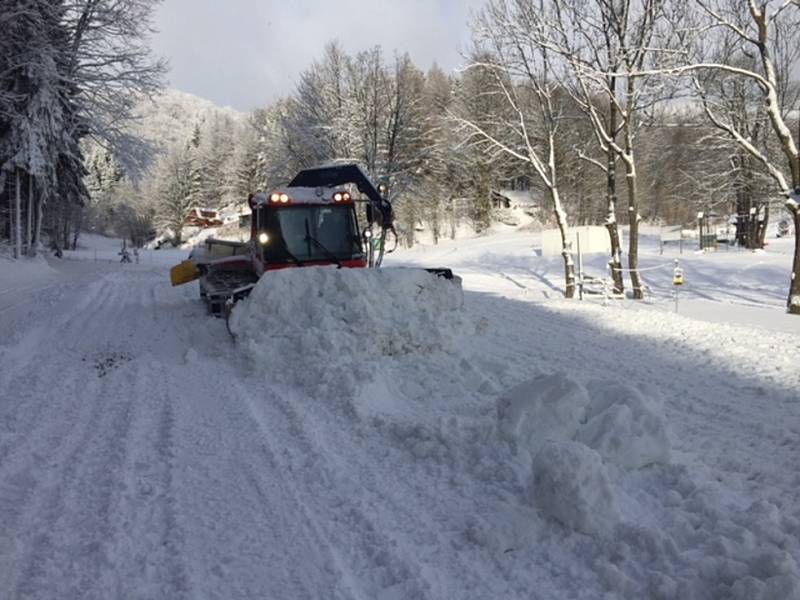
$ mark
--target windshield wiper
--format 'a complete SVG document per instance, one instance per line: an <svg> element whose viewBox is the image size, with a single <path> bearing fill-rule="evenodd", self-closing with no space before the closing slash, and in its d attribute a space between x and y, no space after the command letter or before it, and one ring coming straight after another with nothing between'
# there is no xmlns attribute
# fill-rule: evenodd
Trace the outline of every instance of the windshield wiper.
<svg viewBox="0 0 800 600"><path fill-rule="evenodd" d="M287 257L291 259L296 265L301 267L303 266L302 261L301 261L293 254L287 249L289 248L285 248L284 251Z"/></svg>
<svg viewBox="0 0 800 600"><path fill-rule="evenodd" d="M306 235L305 242L312 242L320 249L321 249L326 256L337 264L337 268L342 268L343 266L339 258L329 250L320 242L317 239L310 235L309 224L308 219L305 220Z"/></svg>
<svg viewBox="0 0 800 600"><path fill-rule="evenodd" d="M285 257L289 259L297 265L301 267L303 266L302 262L295 255L289 251L288 246L284 240L275 246L273 243L273 247L270 251L270 255L273 259L280 260ZM282 240L282 237L276 236L276 239ZM269 232L270 237L272 237L272 232ZM264 250L265 254L268 250Z"/></svg>

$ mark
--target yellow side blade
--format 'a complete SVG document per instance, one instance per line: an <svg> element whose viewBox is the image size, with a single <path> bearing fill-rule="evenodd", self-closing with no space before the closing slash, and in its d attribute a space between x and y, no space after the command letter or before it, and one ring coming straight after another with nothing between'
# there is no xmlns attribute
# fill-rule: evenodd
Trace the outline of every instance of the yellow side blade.
<svg viewBox="0 0 800 600"><path fill-rule="evenodd" d="M170 273L171 282L174 287L194 280L198 278L200 274L195 264L190 260L186 260L171 268Z"/></svg>

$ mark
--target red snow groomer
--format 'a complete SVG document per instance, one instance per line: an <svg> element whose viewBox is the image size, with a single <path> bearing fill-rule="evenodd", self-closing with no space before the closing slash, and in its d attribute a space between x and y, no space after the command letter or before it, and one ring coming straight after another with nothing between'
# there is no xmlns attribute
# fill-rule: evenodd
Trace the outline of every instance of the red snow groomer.
<svg viewBox="0 0 800 600"><path fill-rule="evenodd" d="M246 242L208 239L203 248L193 250L188 259L171 270L172 285L178 285L200 278L200 296L207 304L210 314L225 315L235 302L247 296L261 276L272 270L323 265L351 268L380 267L384 254L393 250L397 243L391 204L383 197L357 164L349 164L301 170L286 187L277 189L268 194L254 194L248 199L251 212L251 238ZM454 279L450 269L426 269L446 279ZM360 225L357 207L360 203L364 205L364 225ZM350 190L354 185L360 197L353 197ZM387 239L394 245L390 250L386 250Z"/></svg>

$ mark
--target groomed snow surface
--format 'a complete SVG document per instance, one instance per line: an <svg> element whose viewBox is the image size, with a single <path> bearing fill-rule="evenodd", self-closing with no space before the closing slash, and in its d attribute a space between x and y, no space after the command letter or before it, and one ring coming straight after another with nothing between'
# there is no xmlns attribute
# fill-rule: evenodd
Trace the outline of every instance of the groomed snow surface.
<svg viewBox="0 0 800 600"><path fill-rule="evenodd" d="M765 253L660 254L645 238L643 266L650 266L648 302L589 300L582 302L558 299L560 262L537 255L535 234L511 231L391 255L384 270L291 269L268 274L230 316L231 340L223 320L206 316L195 285L170 288L165 266L183 259L185 252L157 252L137 265L98 262L90 248L49 263L0 261L0 598L262 598L455 599L531 598L800 599L800 322L784 315L778 296L788 282L789 247L775 246ZM669 284L670 262L678 256L688 278L677 316ZM412 265L450 266L464 278L464 288L434 276ZM602 257L587 258L587 268L602 273Z"/></svg>

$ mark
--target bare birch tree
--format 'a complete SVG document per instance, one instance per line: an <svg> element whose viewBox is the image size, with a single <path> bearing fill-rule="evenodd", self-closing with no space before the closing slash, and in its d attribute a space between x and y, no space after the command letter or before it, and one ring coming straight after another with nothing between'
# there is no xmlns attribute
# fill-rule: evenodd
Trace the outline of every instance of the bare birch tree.
<svg viewBox="0 0 800 600"><path fill-rule="evenodd" d="M523 163L530 165L547 191L561 236L565 278L565 297L570 298L574 296L576 286L575 273L567 216L562 204L559 189L559 175L555 156L556 138L560 124L561 108L557 97L559 86L552 74L552 67L548 47L540 42L540 34L545 25L544 2L491 0L480 14L473 27L476 46L484 50L472 64L472 68L481 67L494 75L495 90L491 91L497 98L503 110L496 114L493 130L473 120L456 115L459 123L470 138L483 145L491 153L504 153Z"/></svg>
<svg viewBox="0 0 800 600"><path fill-rule="evenodd" d="M612 243L611 272L620 270L619 240L616 225L616 163L621 161L625 174L629 230L628 265L634 299L644 298L644 285L638 267L638 231L640 219L637 164L635 147L641 112L665 95L660 80L646 71L656 65L671 61L674 54L670 34L677 29L663 26L673 16L667 10L667 0L592 0L577 3L564 0L552 0L553 16L542 31L540 42L562 58L568 66L570 81L566 81L593 126L596 141L606 158L605 164L594 162L607 176L607 210L606 223ZM621 278L615 278L615 287L621 288Z"/></svg>
<svg viewBox="0 0 800 600"><path fill-rule="evenodd" d="M789 73L796 67L800 45L800 2L793 0L774 1L766 0L741 0L737 2L726 0L694 0L700 15L695 43L695 61L676 69L672 73L691 74L704 102L706 115L715 126L724 131L750 156L763 165L786 200L785 206L792 216L795 232L795 249L787 305L788 312L800 315L800 157L798 146L787 123L787 115L794 100L788 86ZM718 112L708 100L708 91L700 74L704 71L716 71L753 82L761 94L770 128L778 142L782 165L756 144L742 125ZM728 36L740 53L728 52L725 61L716 61L715 48L705 41L715 34ZM742 64L742 57L755 59L749 64Z"/></svg>

